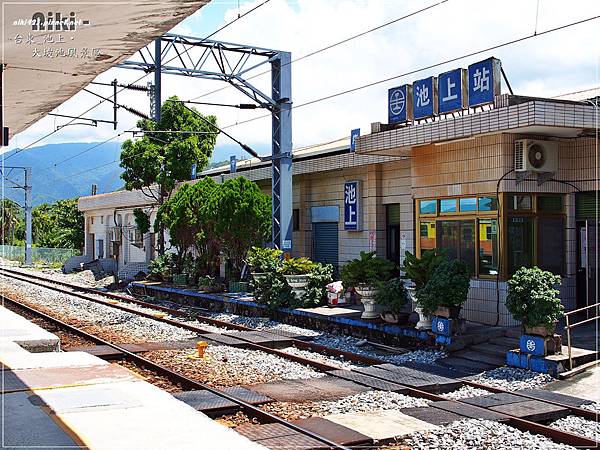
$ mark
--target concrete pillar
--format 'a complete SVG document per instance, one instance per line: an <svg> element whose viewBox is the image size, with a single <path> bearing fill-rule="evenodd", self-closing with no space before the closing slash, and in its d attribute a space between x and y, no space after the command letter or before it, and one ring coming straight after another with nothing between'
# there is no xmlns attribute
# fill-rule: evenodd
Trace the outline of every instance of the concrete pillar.
<svg viewBox="0 0 600 450"><path fill-rule="evenodd" d="M366 188L364 195L364 207L367 215L366 228L369 234L375 232L377 256L384 257L386 253L385 230L385 209L382 203L382 175L381 164L368 165Z"/></svg>

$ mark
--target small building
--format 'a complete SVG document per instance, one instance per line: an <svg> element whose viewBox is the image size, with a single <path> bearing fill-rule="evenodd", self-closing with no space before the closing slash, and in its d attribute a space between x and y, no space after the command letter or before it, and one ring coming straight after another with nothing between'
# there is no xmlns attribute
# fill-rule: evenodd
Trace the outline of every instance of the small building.
<svg viewBox="0 0 600 450"><path fill-rule="evenodd" d="M585 102L498 95L493 104L476 112L410 124L386 125L374 123L370 134L358 137L352 150L349 139L293 150L293 254L306 256L339 267L363 250L374 250L379 255L401 264L406 250L420 255L424 249L443 249L468 264L472 273L469 295L463 314L469 320L490 324L515 325L505 307L506 281L520 266L537 266L562 276L561 298L567 310L595 302L594 260L597 249L595 241L598 176L597 107ZM131 230L134 207L152 208L150 202L143 203L141 193L122 192L80 198L79 206L86 216L86 256L111 257L126 267L134 263L147 263L152 256L151 235L113 242L109 230L115 226ZM253 159L238 162L236 172L231 174L228 166L206 170L200 176L210 176L219 181L240 175L257 182L266 192L270 191L271 164Z"/></svg>

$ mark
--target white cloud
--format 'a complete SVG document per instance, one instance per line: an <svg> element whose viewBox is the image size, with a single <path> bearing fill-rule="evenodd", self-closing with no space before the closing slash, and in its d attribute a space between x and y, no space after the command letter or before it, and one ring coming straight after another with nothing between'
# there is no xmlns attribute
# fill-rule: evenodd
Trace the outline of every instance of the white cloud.
<svg viewBox="0 0 600 450"><path fill-rule="evenodd" d="M477 50L532 34L535 28L536 0L514 0L506 1L451 0L427 11L292 65L293 100L296 105L384 78L404 73ZM361 127L366 134L372 121L386 122L386 97L388 88L457 67L461 67L493 55L501 59L515 93L524 95L551 96L600 85L598 72L600 31L597 21L542 36L336 98L293 110L293 140L297 147L347 136L351 128ZM219 33L216 39L290 51L295 58L433 3L419 1L363 0L299 0L293 3L282 0L272 1ZM580 1L540 0L537 32L600 14L600 1ZM171 76L164 79L163 98L175 94L186 100L223 86L219 83ZM270 119L262 119L228 129L235 137L253 146L268 148L270 140ZM116 134L107 125L96 128L72 127L56 134L50 142L98 141ZM263 114L265 110L249 111L198 105L201 111L218 115L220 125L228 125ZM19 136L15 143L23 145L48 132L54 119L44 119ZM97 101L88 94L80 94L60 108L61 113L77 114ZM236 89L227 89L201 99L208 102L229 103L248 102ZM148 100L143 93L127 92L120 96L120 102L148 111ZM107 80L117 77L123 82L132 81L140 76L139 72L111 70L99 78ZM198 18L191 18L180 26L179 31L198 36L206 35L210 31L194 28ZM121 111L119 128L132 127L136 119ZM110 117L112 113L109 104L94 110L94 117ZM252 80L260 88L269 92L269 75ZM237 3L225 13L224 23L234 20L238 14ZM243 4L242 12L259 4L264 0L257 0ZM230 143L226 137L220 136L219 143Z"/></svg>

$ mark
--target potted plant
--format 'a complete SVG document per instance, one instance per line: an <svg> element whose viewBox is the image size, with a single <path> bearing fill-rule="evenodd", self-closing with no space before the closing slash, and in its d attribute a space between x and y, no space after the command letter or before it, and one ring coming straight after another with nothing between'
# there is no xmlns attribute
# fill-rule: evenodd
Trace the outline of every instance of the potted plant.
<svg viewBox="0 0 600 450"><path fill-rule="evenodd" d="M399 278L393 278L385 282L381 283L380 287L375 299L377 304L384 308L386 310L381 313L381 318L387 322L392 323L398 323L402 314L407 315L410 311L405 311L405 306L408 304L410 299L408 291L403 280Z"/></svg>
<svg viewBox="0 0 600 450"><path fill-rule="evenodd" d="M376 299L381 283L390 280L395 266L391 261L375 256L375 252L367 252L361 251L359 258L352 260L342 267L341 278L343 283L346 288L354 287L361 299L365 309L360 318L369 319L378 318L379 314L376 310Z"/></svg>
<svg viewBox="0 0 600 450"><path fill-rule="evenodd" d="M417 300L417 294L427 283L433 272L443 261L445 257L443 252L436 254L436 250L425 250L421 252L421 259L407 251L405 253L405 260L401 270L405 273L404 278L410 279L414 284L407 286L408 293L412 301L415 312L419 315L419 320L415 327L418 329L431 329L431 317L423 311Z"/></svg>
<svg viewBox="0 0 600 450"><path fill-rule="evenodd" d="M275 272L281 268L281 259L282 251L277 249L273 249L257 247L252 247L248 252L246 260L247 263L250 268L251 274L256 281L263 279L267 273Z"/></svg>
<svg viewBox="0 0 600 450"><path fill-rule="evenodd" d="M557 320L564 312L564 308L558 296L559 292L556 288L561 282L560 276L544 271L537 267L529 268L521 267L508 282L508 291L506 306L513 318L522 322L525 334L539 335L544 337L553 335L556 327Z"/></svg>
<svg viewBox="0 0 600 450"><path fill-rule="evenodd" d="M292 291L296 299L302 299L310 281L310 273L315 269L316 264L306 257L301 257L297 258L291 258L284 261L280 269Z"/></svg>
<svg viewBox="0 0 600 450"><path fill-rule="evenodd" d="M470 281L470 274L468 268L465 263L456 259L444 260L433 272L424 287L417 292L417 300L424 313L429 315L434 314L455 319L459 318L460 310L467 299Z"/></svg>

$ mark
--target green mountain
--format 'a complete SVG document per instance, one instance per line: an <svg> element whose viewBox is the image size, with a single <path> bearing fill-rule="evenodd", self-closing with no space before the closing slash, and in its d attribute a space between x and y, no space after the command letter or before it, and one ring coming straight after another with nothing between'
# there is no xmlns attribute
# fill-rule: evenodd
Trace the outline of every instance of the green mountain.
<svg viewBox="0 0 600 450"><path fill-rule="evenodd" d="M121 150L119 142L110 142L102 144L92 142L90 143L74 143L50 144L32 148L22 151L18 149L0 155L0 163L5 165L8 180L23 184L23 171L16 169L10 170L10 166L32 167L32 194L34 206L46 202L51 203L61 199L91 194L91 184L98 185L97 193L104 193L116 190L124 186L120 176L122 171L117 162ZM237 144L226 144L215 147L211 163L230 160L228 156L249 157ZM13 200L22 205L24 201L24 194L22 189L13 188L12 182L4 181L4 196ZM260 153L266 153L265 149L257 148ZM8 160L3 161L13 154Z"/></svg>

